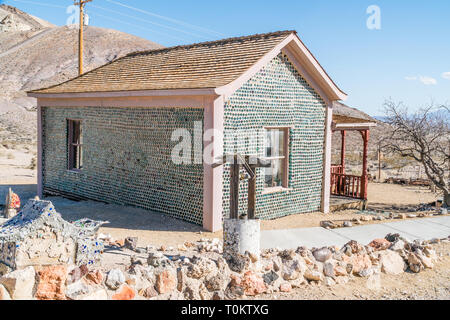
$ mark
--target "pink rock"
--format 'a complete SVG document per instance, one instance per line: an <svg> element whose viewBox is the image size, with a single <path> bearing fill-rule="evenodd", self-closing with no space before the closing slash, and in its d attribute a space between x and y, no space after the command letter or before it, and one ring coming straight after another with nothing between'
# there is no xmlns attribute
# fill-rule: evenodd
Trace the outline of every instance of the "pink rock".
<svg viewBox="0 0 450 320"><path fill-rule="evenodd" d="M98 270L91 272L86 275L86 279L95 284L101 284L103 280L103 276L101 272Z"/></svg>
<svg viewBox="0 0 450 320"><path fill-rule="evenodd" d="M177 280L175 276L170 272L166 270L156 276L156 284L155 286L157 291L161 294L169 293L175 290L177 285Z"/></svg>
<svg viewBox="0 0 450 320"><path fill-rule="evenodd" d="M242 286L244 290L244 294L248 296L253 296L266 292L267 287L266 286L262 277L258 275L251 271L247 271L244 275L241 282L241 286Z"/></svg>
<svg viewBox="0 0 450 320"><path fill-rule="evenodd" d="M112 296L112 300L125 300L123 301L129 300L133 300L135 296L135 293L133 289L126 285L123 285L120 289L115 292L117 293Z"/></svg>
<svg viewBox="0 0 450 320"><path fill-rule="evenodd" d="M360 253L360 252L364 250L364 247L356 241L353 240L349 242L344 246L349 246L351 248L351 252L354 254Z"/></svg>
<svg viewBox="0 0 450 320"><path fill-rule="evenodd" d="M282 283L280 286L280 292L284 292L287 293L292 291L292 285L289 283Z"/></svg>
<svg viewBox="0 0 450 320"><path fill-rule="evenodd" d="M148 299L158 296L158 293L153 286L151 286L145 289L142 289L139 294Z"/></svg>
<svg viewBox="0 0 450 320"><path fill-rule="evenodd" d="M346 276L348 275L347 271L344 267L340 266L335 266L334 269L335 275L338 276Z"/></svg>
<svg viewBox="0 0 450 320"><path fill-rule="evenodd" d="M63 265L59 266L53 266L43 267L37 270L38 284L36 292L35 297L40 300L65 300L66 298L64 291L65 289L65 284L67 277L67 267Z"/></svg>
<svg viewBox="0 0 450 320"><path fill-rule="evenodd" d="M366 254L357 254L350 257L349 257L345 255L343 257L343 261L348 264L352 264L353 270L352 268L353 274L358 274L362 271L368 269L372 267L372 263L370 257Z"/></svg>
<svg viewBox="0 0 450 320"><path fill-rule="evenodd" d="M380 251L388 249L391 245L391 244L392 243L385 239L375 239L368 245L373 248L374 248L375 251Z"/></svg>

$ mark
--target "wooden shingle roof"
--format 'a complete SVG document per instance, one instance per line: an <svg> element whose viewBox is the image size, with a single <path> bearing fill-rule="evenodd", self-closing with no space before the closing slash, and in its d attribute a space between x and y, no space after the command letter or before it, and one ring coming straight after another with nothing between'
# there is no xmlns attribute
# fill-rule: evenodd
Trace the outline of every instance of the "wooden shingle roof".
<svg viewBox="0 0 450 320"><path fill-rule="evenodd" d="M377 123L376 119L373 118L367 114L355 108L350 107L337 101L333 110L333 122L338 124L349 123Z"/></svg>
<svg viewBox="0 0 450 320"><path fill-rule="evenodd" d="M233 38L210 42L132 53L66 82L47 88L31 91L33 93L75 93L129 91L148 90L193 89L215 88L229 84L240 76L271 50L295 31L283 31L273 33L261 34L245 37Z"/></svg>

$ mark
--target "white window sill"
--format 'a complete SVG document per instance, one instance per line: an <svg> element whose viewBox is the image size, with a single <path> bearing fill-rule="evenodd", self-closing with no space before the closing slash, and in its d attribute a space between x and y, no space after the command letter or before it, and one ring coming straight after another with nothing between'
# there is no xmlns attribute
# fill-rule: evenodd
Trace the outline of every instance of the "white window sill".
<svg viewBox="0 0 450 320"><path fill-rule="evenodd" d="M68 174L69 173L77 174L82 173L82 170L74 169L70 169L72 170L67 170Z"/></svg>
<svg viewBox="0 0 450 320"><path fill-rule="evenodd" d="M276 187L272 188L267 188L263 190L262 195L265 195L279 193L288 193L294 189L291 188L279 187Z"/></svg>

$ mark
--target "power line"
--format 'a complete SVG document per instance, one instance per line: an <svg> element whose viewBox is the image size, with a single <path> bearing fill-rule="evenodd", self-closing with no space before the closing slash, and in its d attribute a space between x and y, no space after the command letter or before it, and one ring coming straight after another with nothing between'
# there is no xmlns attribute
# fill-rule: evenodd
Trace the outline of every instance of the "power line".
<svg viewBox="0 0 450 320"><path fill-rule="evenodd" d="M193 33L176 28L157 23L133 16L126 14L113 10L98 6L94 5L90 5L92 7L107 11L117 14L140 21L161 27L169 29L189 35L205 39L209 39L209 38Z"/></svg>
<svg viewBox="0 0 450 320"><path fill-rule="evenodd" d="M195 29L196 29L203 32L220 36L224 36L225 35L212 30L197 26L178 20L167 17L160 15L144 10L124 4L120 2L112 0L106 0L106 1L126 8L140 12L145 14L165 20L170 22Z"/></svg>
<svg viewBox="0 0 450 320"><path fill-rule="evenodd" d="M178 40L185 41L187 40L182 38L181 38L167 34L148 28L137 25L121 20L109 17L96 12L94 13L89 14L95 16L96 16L116 22L139 28L143 30L153 32L164 36L173 38Z"/></svg>
<svg viewBox="0 0 450 320"><path fill-rule="evenodd" d="M66 6L62 6L51 4L39 2L30 1L20 0L11 0L13 1L23 3L32 4L41 6L50 7L61 8L65 9L67 8Z"/></svg>

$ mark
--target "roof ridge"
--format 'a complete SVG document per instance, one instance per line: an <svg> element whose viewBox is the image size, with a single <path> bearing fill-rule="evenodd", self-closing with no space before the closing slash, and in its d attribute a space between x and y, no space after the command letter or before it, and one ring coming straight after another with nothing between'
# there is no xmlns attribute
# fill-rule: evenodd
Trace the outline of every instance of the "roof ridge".
<svg viewBox="0 0 450 320"><path fill-rule="evenodd" d="M267 33L263 33L237 37L233 37L217 40L203 42L191 44L183 45L179 45L170 47L155 49L147 50L132 52L123 57L130 57L134 56L141 55L156 53L161 53L181 49L185 49L199 47L203 46L218 45L226 43L246 40L257 39L267 37L273 37L280 36L285 34L288 35L293 33L296 34L298 33L294 30L287 30L283 31L279 31Z"/></svg>

